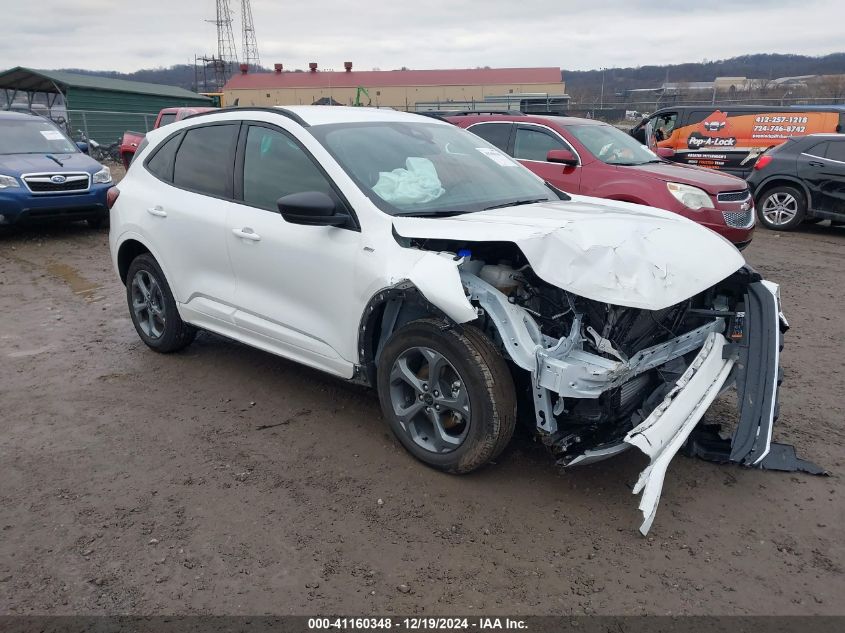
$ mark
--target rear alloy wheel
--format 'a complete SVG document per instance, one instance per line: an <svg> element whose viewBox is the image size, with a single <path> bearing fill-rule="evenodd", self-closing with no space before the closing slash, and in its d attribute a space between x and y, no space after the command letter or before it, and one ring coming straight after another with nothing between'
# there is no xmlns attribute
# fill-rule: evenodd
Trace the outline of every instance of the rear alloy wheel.
<svg viewBox="0 0 845 633"><path fill-rule="evenodd" d="M505 361L486 336L473 327L466 327L461 331L447 327L443 320L423 319L408 324L393 334L381 354L378 366L378 387L383 413L394 433L406 449L426 464L448 472L465 473L475 469L495 458L512 438L516 418L515 389Z"/></svg>
<svg viewBox="0 0 845 633"><path fill-rule="evenodd" d="M765 192L758 205L758 216L762 224L770 229L784 231L793 229L803 222L806 211L806 203L804 195L796 188L788 186L778 186Z"/></svg>
<svg viewBox="0 0 845 633"><path fill-rule="evenodd" d="M158 339L163 335L166 323L163 294L156 278L147 270L138 270L132 279L130 289L132 297L132 307L136 322L144 334L151 339Z"/></svg>
<svg viewBox="0 0 845 633"><path fill-rule="evenodd" d="M150 254L142 254L135 258L129 268L126 281L127 300L132 320L137 332L145 344L156 351L166 353L177 351L191 343L196 335L196 329L182 321L169 286L159 265Z"/></svg>

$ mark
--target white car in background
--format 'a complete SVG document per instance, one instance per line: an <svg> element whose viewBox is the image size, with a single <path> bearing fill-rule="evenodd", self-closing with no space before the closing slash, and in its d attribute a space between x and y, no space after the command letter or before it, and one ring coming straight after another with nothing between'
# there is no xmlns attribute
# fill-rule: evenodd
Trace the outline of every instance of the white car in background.
<svg viewBox="0 0 845 633"><path fill-rule="evenodd" d="M772 452L782 320L776 285L761 280L728 241L676 214L644 206L562 194L479 137L444 122L390 110L313 107L228 109L193 117L149 133L112 202L110 247L139 337L154 350L171 353L189 344L200 327L343 378L377 388L386 422L409 452L428 465L454 473L470 472L495 458L511 440L519 410L562 466L574 466L610 457L634 445L652 460L634 489L642 493L643 533L651 526L667 466L715 398L735 382L739 389L739 425L723 455L736 463L761 466Z"/></svg>

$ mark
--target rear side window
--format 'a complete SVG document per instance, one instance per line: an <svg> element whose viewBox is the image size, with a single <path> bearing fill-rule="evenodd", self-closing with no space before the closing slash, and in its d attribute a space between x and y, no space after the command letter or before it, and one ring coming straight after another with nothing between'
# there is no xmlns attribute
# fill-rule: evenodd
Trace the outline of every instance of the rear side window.
<svg viewBox="0 0 845 633"><path fill-rule="evenodd" d="M232 168L239 124L224 124L187 129L176 156L173 174L173 185L204 194L219 197L232 197Z"/></svg>
<svg viewBox="0 0 845 633"><path fill-rule="evenodd" d="M479 136L506 153L511 130L513 124L505 123L482 123L470 126L469 131Z"/></svg>
<svg viewBox="0 0 845 633"><path fill-rule="evenodd" d="M821 157L825 157L827 149L829 143L823 142L824 143L819 143L807 149L804 153L812 156Z"/></svg>
<svg viewBox="0 0 845 633"><path fill-rule="evenodd" d="M132 154L132 156L130 160L130 164L134 161L135 157L139 156L145 150L149 143L149 142L145 137L137 148L136 152Z"/></svg>
<svg viewBox="0 0 845 633"><path fill-rule="evenodd" d="M159 125L160 128L171 123L176 120L176 113L166 113L161 115Z"/></svg>
<svg viewBox="0 0 845 633"><path fill-rule="evenodd" d="M829 142L826 157L829 159L839 161L845 163L845 139L841 140Z"/></svg>
<svg viewBox="0 0 845 633"><path fill-rule="evenodd" d="M717 109L728 116L735 114L714 105L713 108L705 110L692 111L687 114L687 119L683 123L684 126L691 125L697 125L712 115Z"/></svg>
<svg viewBox="0 0 845 633"><path fill-rule="evenodd" d="M161 145L155 151L151 158L145 163L148 170L160 179L170 183L173 183L173 164L175 155L182 135L178 134ZM135 155L140 154L141 148L139 148ZM147 142L145 138L144 143Z"/></svg>

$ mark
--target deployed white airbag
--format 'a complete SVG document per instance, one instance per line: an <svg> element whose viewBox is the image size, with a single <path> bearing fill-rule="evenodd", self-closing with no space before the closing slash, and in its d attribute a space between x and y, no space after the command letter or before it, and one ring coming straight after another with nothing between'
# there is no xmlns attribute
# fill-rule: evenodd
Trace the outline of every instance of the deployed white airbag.
<svg viewBox="0 0 845 633"><path fill-rule="evenodd" d="M442 186L433 162L423 157L407 157L405 169L399 168L389 172L380 172L379 178L372 190L388 203L401 205L418 204L428 203L440 197L446 191Z"/></svg>

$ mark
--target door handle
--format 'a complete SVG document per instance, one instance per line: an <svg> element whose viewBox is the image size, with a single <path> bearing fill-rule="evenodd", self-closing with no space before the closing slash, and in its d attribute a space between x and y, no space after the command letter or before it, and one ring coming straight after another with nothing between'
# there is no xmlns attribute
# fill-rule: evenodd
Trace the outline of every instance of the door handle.
<svg viewBox="0 0 845 633"><path fill-rule="evenodd" d="M257 234L249 227L245 227L241 228L236 228L232 229L232 233L237 237L251 241L260 241L261 237Z"/></svg>
<svg viewBox="0 0 845 633"><path fill-rule="evenodd" d="M824 167L824 163L817 161L811 161L807 164L812 167L820 168Z"/></svg>
<svg viewBox="0 0 845 633"><path fill-rule="evenodd" d="M152 215L159 217L167 217L167 212L159 205L155 205L157 206L147 208L147 212Z"/></svg>

